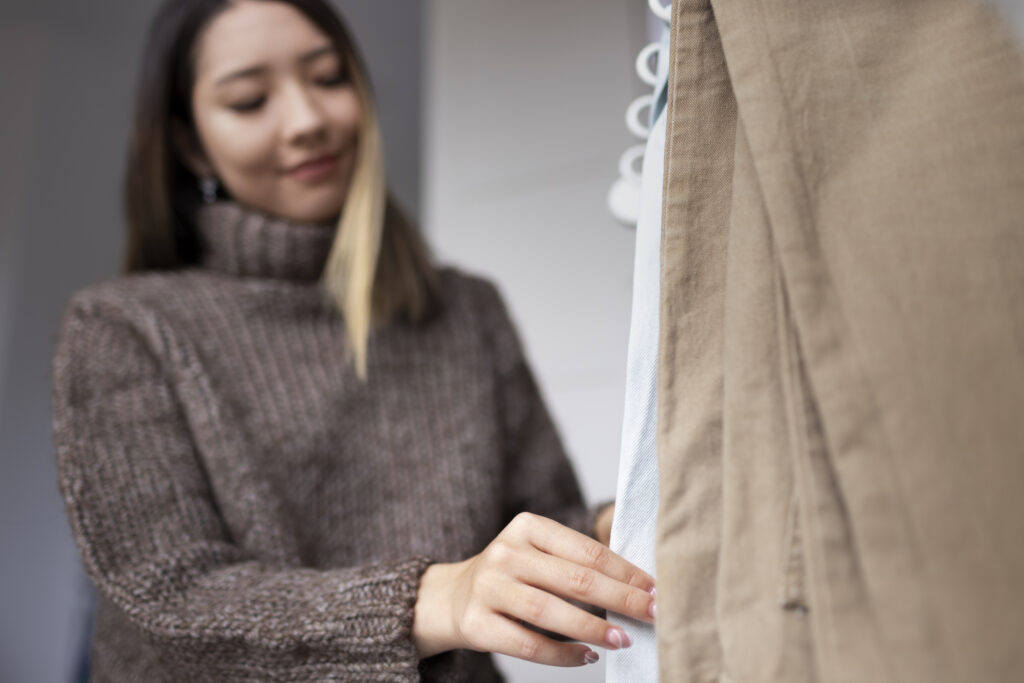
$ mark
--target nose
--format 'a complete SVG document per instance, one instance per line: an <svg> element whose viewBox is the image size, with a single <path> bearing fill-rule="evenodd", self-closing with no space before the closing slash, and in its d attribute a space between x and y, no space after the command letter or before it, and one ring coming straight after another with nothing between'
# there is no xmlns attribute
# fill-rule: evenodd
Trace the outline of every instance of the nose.
<svg viewBox="0 0 1024 683"><path fill-rule="evenodd" d="M295 83L288 86L285 93L286 105L283 126L283 135L287 142L301 145L306 143L320 141L326 132L326 119L316 99L302 84Z"/></svg>

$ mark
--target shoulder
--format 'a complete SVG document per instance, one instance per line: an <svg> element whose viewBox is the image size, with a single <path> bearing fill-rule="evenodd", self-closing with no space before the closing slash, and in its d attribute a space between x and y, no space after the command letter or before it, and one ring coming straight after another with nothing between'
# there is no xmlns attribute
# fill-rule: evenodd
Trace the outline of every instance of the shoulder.
<svg viewBox="0 0 1024 683"><path fill-rule="evenodd" d="M77 290L69 299L65 314L96 316L146 310L159 310L169 298L180 297L184 291L196 286L197 275L193 271L183 270L181 271L159 271L134 274L119 277L92 284Z"/></svg>
<svg viewBox="0 0 1024 683"><path fill-rule="evenodd" d="M450 267L439 268L442 295L446 312L462 326L474 327L480 332L483 341L499 359L499 365L504 365L505 360L518 358L522 353L518 332L498 286L487 278Z"/></svg>
<svg viewBox="0 0 1024 683"><path fill-rule="evenodd" d="M507 310L498 286L492 281L480 275L467 272L456 267L446 266L438 269L443 302L446 308L466 309L471 314L477 316L488 316L497 314L507 318Z"/></svg>
<svg viewBox="0 0 1024 683"><path fill-rule="evenodd" d="M141 272L122 276L99 282L79 289L71 296L65 310L65 316L80 316L101 318L114 317L174 317L176 311L189 310L194 314L201 302L211 302L220 298L237 296L238 285L215 273L194 268L187 268L178 270Z"/></svg>
<svg viewBox="0 0 1024 683"><path fill-rule="evenodd" d="M162 284L166 292L169 284L164 276L147 274L125 276L96 283L77 290L70 298L63 314L61 327L62 337L72 331L80 332L83 325L109 324L114 322L125 323L144 316L146 310L150 309Z"/></svg>
<svg viewBox="0 0 1024 683"><path fill-rule="evenodd" d="M172 312L185 307L195 293L208 286L209 276L194 270L150 272L122 276L93 284L77 290L69 299L61 319L58 343L60 347L87 345L99 339L109 339L111 335L146 339L151 348L161 339L167 339L166 323L176 317Z"/></svg>

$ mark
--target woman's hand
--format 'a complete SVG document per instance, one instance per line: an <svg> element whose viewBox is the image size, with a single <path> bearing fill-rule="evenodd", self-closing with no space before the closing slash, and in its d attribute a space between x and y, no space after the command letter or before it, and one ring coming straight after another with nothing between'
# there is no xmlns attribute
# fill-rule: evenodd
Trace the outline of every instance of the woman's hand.
<svg viewBox="0 0 1024 683"><path fill-rule="evenodd" d="M414 615L413 638L421 658L458 647L500 653L548 665L577 666L597 661L597 654L583 642L615 650L630 645L629 637L623 630L565 601L570 598L644 621L654 622L654 579L598 542L549 519L525 513L518 515L482 553L461 563L431 565L422 577ZM523 622L581 642L577 643L558 642L524 627Z"/></svg>

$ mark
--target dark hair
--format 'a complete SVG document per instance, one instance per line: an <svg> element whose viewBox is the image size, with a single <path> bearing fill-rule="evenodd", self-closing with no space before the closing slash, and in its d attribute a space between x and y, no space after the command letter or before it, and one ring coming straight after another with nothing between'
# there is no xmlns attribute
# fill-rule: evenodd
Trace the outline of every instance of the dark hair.
<svg viewBox="0 0 1024 683"><path fill-rule="evenodd" d="M176 148L182 132L198 141L191 108L196 41L202 31L217 15L235 5L239 0L165 0L153 18L141 64L124 184L124 203L127 231L123 262L123 272L177 268L198 262L201 249L194 218L202 199L197 179ZM357 166L322 283L345 316L360 370L364 375L366 342L371 324L400 316L415 323L439 309L437 274L419 234L388 195L384 173L379 128L366 69L341 18L326 0L261 0L285 3L300 12L328 37L344 63L362 101L364 117L360 135Z"/></svg>

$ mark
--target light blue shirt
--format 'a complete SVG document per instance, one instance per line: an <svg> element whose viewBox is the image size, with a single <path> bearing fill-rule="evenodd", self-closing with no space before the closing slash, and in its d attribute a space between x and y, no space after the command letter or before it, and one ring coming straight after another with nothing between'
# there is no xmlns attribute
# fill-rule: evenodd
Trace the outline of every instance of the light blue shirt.
<svg viewBox="0 0 1024 683"><path fill-rule="evenodd" d="M659 329L661 208L666 132L665 108L668 71L667 61L669 32L666 28L662 36L663 47L656 72L658 78L651 115L653 123L646 145L641 178L641 204L636 233L632 309L627 361L626 394L615 511L611 535L611 549L650 574L655 574L654 549L658 504L658 469L656 445L658 339ZM609 620L625 629L632 642L631 648L607 652L606 680L610 683L639 683L658 680L657 646L653 626L610 613Z"/></svg>

